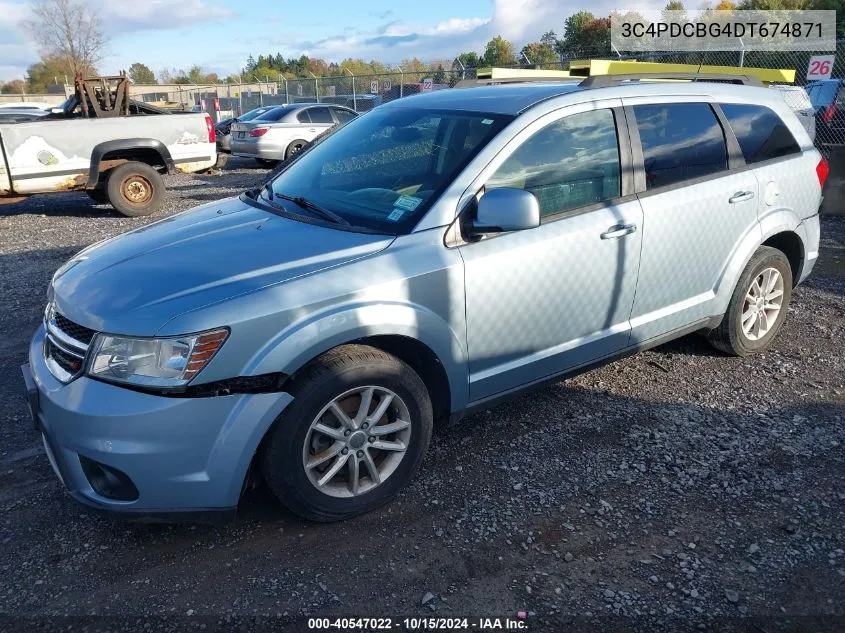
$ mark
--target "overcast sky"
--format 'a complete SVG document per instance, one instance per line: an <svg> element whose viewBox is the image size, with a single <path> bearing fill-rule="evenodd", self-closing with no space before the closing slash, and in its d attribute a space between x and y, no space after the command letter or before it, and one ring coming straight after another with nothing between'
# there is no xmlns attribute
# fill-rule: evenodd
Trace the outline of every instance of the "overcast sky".
<svg viewBox="0 0 845 633"><path fill-rule="evenodd" d="M351 56L394 63L415 55L424 61L449 58L466 49L481 52L486 41L498 33L519 45L535 39L550 28L562 33L564 19L585 6L561 0L427 0L416 2L389 0L274 0L242 0L233 3L220 0L86 0L98 10L111 37L107 53L99 65L100 71L111 75L135 62L143 62L157 72L166 68L187 68L195 64L222 76L237 72L249 54L280 52L287 57L303 54L336 62ZM27 67L38 59L37 52L18 26L28 16L28 1L0 0L0 80L22 79ZM607 15L621 3L627 8L660 8L664 3L646 0L631 5L607 0L593 0L586 8L598 15Z"/></svg>

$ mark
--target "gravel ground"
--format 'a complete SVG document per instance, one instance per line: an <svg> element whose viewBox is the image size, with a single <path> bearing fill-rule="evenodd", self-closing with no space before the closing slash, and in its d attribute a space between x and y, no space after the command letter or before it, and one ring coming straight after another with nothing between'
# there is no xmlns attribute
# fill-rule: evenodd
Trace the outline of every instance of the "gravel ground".
<svg viewBox="0 0 845 633"><path fill-rule="evenodd" d="M90 514L64 494L29 423L19 371L29 337L42 315L46 285L57 266L85 245L152 220L124 218L78 194L44 196L0 208L0 552L0 630L48 629L97 630L307 630L303 616L509 616L528 611L529 631L657 630L845 631L845 354L845 218L824 218L821 260L813 277L794 293L789 317L773 350L748 360L724 357L694 335L552 386L437 431L420 475L396 501L369 515L342 524L312 525L289 514L262 488L246 496L236 521L223 525L132 525ZM220 176L170 177L167 207L156 218L260 184L267 172L235 159ZM103 616L84 620L56 616Z"/></svg>

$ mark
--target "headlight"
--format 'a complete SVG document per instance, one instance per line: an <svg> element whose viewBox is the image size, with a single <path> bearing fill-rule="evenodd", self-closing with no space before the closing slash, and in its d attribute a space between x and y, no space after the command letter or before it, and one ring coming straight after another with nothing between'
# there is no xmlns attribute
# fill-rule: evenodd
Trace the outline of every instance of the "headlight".
<svg viewBox="0 0 845 633"><path fill-rule="evenodd" d="M120 382L143 386L162 387L175 387L184 386L202 370L223 344L229 333L227 329L218 329L200 334L162 338L134 338L99 334L95 340L88 370L90 376L113 382Z"/></svg>

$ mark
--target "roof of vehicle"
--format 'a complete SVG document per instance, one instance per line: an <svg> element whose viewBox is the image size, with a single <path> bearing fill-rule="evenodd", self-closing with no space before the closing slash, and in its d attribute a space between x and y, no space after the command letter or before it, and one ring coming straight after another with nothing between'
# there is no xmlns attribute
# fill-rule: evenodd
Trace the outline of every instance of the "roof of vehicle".
<svg viewBox="0 0 845 633"><path fill-rule="evenodd" d="M700 81L665 81L652 80L637 82L633 81L605 87L585 88L572 81L552 81L505 84L427 92L391 102L381 107L416 107L430 109L457 110L516 115L539 103L567 95L579 97L566 102L592 101L596 99L664 95L709 95L715 97L739 96L763 103L781 99L781 93L762 87Z"/></svg>

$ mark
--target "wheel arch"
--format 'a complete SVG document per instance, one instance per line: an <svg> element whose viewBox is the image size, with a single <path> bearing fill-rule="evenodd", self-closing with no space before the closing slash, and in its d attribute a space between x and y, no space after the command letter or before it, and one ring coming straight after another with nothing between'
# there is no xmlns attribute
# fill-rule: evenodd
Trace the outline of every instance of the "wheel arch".
<svg viewBox="0 0 845 633"><path fill-rule="evenodd" d="M370 345L396 356L414 368L427 385L437 415L461 410L466 406L468 395L468 378L465 348L446 322L428 310L403 304L373 304L323 315L282 331L248 362L246 374L257 375L271 371L280 371L291 377L312 360L334 348L351 343Z"/></svg>
<svg viewBox="0 0 845 633"><path fill-rule="evenodd" d="M87 188L92 189L98 186L101 175L109 169L125 162L134 161L145 163L155 168L160 172L171 173L175 172L175 164L167 147L160 140L145 138L134 138L132 139L121 139L100 143L93 148L92 153Z"/></svg>

